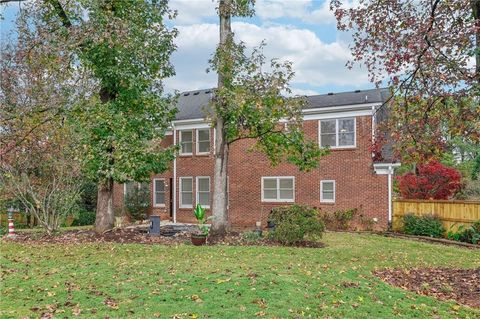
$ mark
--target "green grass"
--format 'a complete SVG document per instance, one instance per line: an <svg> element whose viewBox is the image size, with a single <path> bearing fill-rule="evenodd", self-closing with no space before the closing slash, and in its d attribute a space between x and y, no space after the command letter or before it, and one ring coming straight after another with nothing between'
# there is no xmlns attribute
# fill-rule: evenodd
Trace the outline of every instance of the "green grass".
<svg viewBox="0 0 480 319"><path fill-rule="evenodd" d="M408 292L385 284L370 274L375 268L440 266L469 268L480 267L480 251L363 234L327 233L324 240L328 247L321 249L312 249L273 247L230 247L226 246L196 247L188 245L171 246L103 244L61 245L25 245L1 241L1 281L0 318L39 318L42 313L56 308L55 317L112 318L252 318L257 316L271 318L480 318L480 311ZM119 306L109 307L103 303L110 296ZM348 287L350 282L359 283Z"/></svg>

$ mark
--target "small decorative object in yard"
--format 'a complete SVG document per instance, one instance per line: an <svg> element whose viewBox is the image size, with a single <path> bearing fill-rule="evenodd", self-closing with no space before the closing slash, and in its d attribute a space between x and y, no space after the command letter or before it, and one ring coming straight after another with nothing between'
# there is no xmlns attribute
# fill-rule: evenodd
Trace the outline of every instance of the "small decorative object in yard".
<svg viewBox="0 0 480 319"><path fill-rule="evenodd" d="M160 216L156 215L152 215L154 216L150 216L150 225L149 230L148 232L150 236L160 236Z"/></svg>
<svg viewBox="0 0 480 319"><path fill-rule="evenodd" d="M211 217L207 217L206 214L205 209L199 204L197 204L195 210L194 209L194 214L199 224L199 233L192 233L191 235L191 239L192 243L196 246L204 245L206 242L209 232L209 226L206 225L206 222L211 219Z"/></svg>
<svg viewBox="0 0 480 319"><path fill-rule="evenodd" d="M270 230L274 230L275 226L275 224L273 220L271 219L270 218L267 222L267 228Z"/></svg>
<svg viewBox="0 0 480 319"><path fill-rule="evenodd" d="M255 234L256 232L260 238L262 236L261 221L257 221L256 224Z"/></svg>
<svg viewBox="0 0 480 319"><path fill-rule="evenodd" d="M15 237L14 223L14 219L13 214L15 211L13 207L10 207L8 210L8 228L9 228L7 237Z"/></svg>

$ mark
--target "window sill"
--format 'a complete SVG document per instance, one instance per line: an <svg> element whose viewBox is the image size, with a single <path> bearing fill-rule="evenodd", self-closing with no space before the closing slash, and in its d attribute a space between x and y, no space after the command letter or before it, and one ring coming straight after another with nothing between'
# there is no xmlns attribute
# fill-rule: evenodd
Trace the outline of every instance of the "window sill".
<svg viewBox="0 0 480 319"><path fill-rule="evenodd" d="M180 206L179 209L193 209L193 206Z"/></svg>
<svg viewBox="0 0 480 319"><path fill-rule="evenodd" d="M334 205L335 203L335 201L320 201L320 204L330 205Z"/></svg>
<svg viewBox="0 0 480 319"><path fill-rule="evenodd" d="M295 203L295 201L293 200L263 200L260 202L265 203L281 204L284 203Z"/></svg>
<svg viewBox="0 0 480 319"><path fill-rule="evenodd" d="M329 150L334 151L338 151L353 150L357 149L356 145L351 147L330 147Z"/></svg>
<svg viewBox="0 0 480 319"><path fill-rule="evenodd" d="M197 153L196 156L203 157L208 157L210 155L210 151L209 153Z"/></svg>
<svg viewBox="0 0 480 319"><path fill-rule="evenodd" d="M164 204L157 204L153 205L153 208L164 208L167 206Z"/></svg>
<svg viewBox="0 0 480 319"><path fill-rule="evenodd" d="M179 154L180 157L192 157L193 155L193 153L182 153L184 154Z"/></svg>

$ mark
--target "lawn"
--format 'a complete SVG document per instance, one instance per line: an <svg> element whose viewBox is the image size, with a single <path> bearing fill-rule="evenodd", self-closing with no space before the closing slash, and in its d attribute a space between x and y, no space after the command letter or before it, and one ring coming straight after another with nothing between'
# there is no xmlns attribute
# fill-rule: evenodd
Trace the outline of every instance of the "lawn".
<svg viewBox="0 0 480 319"><path fill-rule="evenodd" d="M387 285L372 275L374 268L399 267L403 268L436 266L468 268L480 267L480 251L363 234L329 233L323 238L327 248L240 247L222 246L195 247L188 245L171 246L126 244L25 245L1 241L1 285L0 318L38 318L53 313L55 318L74 317L97 318L252 318L257 316L267 318L399 318L480 318L480 310L457 305L453 302L444 302Z"/></svg>

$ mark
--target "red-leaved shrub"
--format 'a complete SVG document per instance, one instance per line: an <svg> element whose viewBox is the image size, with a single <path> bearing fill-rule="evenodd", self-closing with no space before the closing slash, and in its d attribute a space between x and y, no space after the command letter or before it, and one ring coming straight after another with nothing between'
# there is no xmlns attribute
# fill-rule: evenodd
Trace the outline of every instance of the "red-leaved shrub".
<svg viewBox="0 0 480 319"><path fill-rule="evenodd" d="M431 161L426 164L422 164L418 166L418 176L412 173L408 173L402 176L397 177L399 184L399 190L403 198L408 199L448 199L462 188L461 175L456 169L445 166L437 161Z"/></svg>

